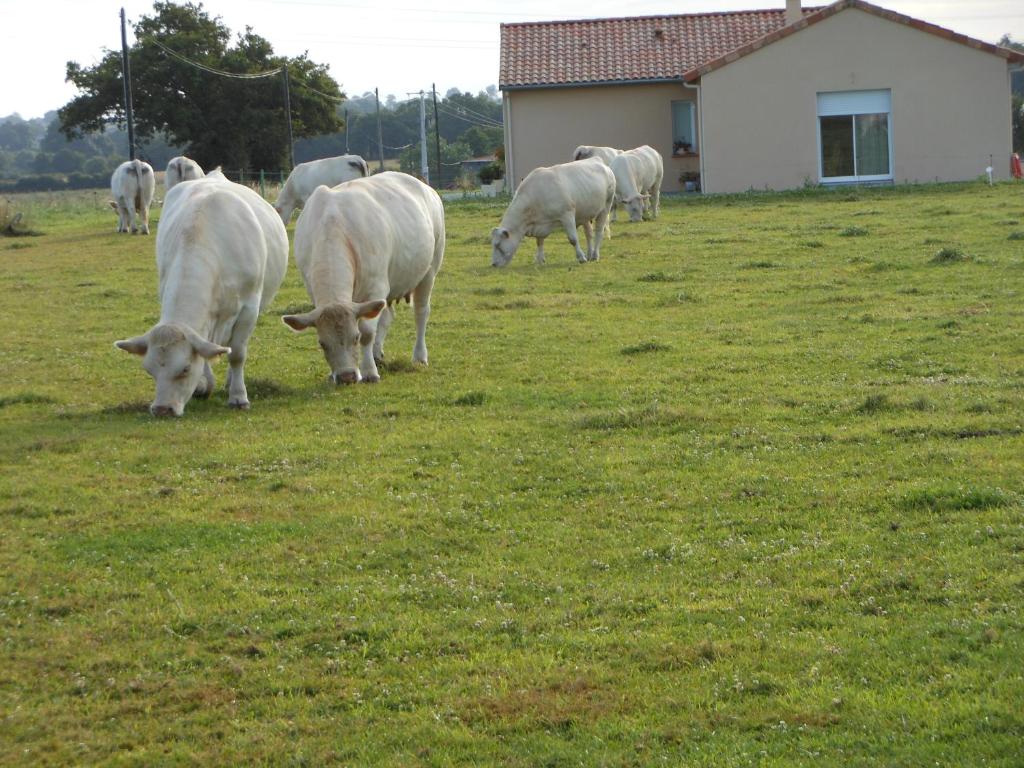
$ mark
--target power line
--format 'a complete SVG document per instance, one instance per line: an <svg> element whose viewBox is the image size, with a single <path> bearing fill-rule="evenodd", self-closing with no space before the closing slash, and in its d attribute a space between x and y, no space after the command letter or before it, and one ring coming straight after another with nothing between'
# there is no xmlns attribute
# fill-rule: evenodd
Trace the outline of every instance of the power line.
<svg viewBox="0 0 1024 768"><path fill-rule="evenodd" d="M497 127L501 127L502 123L487 115L482 114L460 104L449 103L448 106L456 111L466 115L473 116L493 124Z"/></svg>
<svg viewBox="0 0 1024 768"><path fill-rule="evenodd" d="M141 40L152 43L171 56L189 65L212 74L235 79L261 79L277 75L284 71L284 67L279 67L275 69L259 73L233 73L219 70L197 62L192 61L178 53L167 47L154 38L148 37Z"/></svg>
<svg viewBox="0 0 1024 768"><path fill-rule="evenodd" d="M495 128L502 128L503 124L492 121L482 121L460 114L449 109L445 106L439 104L439 110L448 116L458 119L475 126Z"/></svg>
<svg viewBox="0 0 1024 768"><path fill-rule="evenodd" d="M296 83L301 87L306 89L317 95L334 102L341 103L346 100L344 97L334 96L322 92L314 88L301 80L296 79Z"/></svg>

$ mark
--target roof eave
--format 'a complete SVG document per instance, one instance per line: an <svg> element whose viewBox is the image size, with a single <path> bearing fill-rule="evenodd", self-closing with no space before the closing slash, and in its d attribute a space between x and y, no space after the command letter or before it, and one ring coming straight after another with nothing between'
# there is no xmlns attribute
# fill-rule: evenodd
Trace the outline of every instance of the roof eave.
<svg viewBox="0 0 1024 768"><path fill-rule="evenodd" d="M631 79L584 81L557 83L514 84L516 85L499 84L499 90L506 91L539 90L588 87L597 87L621 85L663 84L682 83L686 76L673 76L664 78L647 78Z"/></svg>

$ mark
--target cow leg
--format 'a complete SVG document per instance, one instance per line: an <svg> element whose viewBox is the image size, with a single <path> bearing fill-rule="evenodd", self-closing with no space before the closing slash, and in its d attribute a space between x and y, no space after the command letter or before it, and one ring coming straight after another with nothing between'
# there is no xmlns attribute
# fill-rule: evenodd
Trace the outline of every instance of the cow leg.
<svg viewBox="0 0 1024 768"><path fill-rule="evenodd" d="M204 361L204 367L203 378L197 386L193 394L193 397L205 399L211 395L215 387L215 377L208 361Z"/></svg>
<svg viewBox="0 0 1024 768"><path fill-rule="evenodd" d="M128 218L127 209L122 205L118 203L116 208L118 216L118 224L117 233L123 233L128 232Z"/></svg>
<svg viewBox="0 0 1024 768"><path fill-rule="evenodd" d="M609 209L602 209L595 222L595 239L593 251L589 253L589 260L595 262L599 260L600 256L600 248L604 238L609 216Z"/></svg>
<svg viewBox="0 0 1024 768"><path fill-rule="evenodd" d="M430 313L430 299L435 276L431 270L414 289L413 297L416 325L416 340L413 352L413 362L428 365L428 356L425 338L427 323Z"/></svg>
<svg viewBox="0 0 1024 768"><path fill-rule="evenodd" d="M249 410L250 406L244 379L244 365L247 354L247 344L256 324L258 311L257 307L244 306L235 322L228 345L232 351L228 354L229 369L226 379L226 383L228 391L228 406L244 410Z"/></svg>
<svg viewBox="0 0 1024 768"><path fill-rule="evenodd" d="M582 224L587 246L586 251L588 260L591 260L594 237L593 224L593 220L587 220Z"/></svg>
<svg viewBox="0 0 1024 768"><path fill-rule="evenodd" d="M587 261L587 256L580 247L574 211L569 211L562 217L561 222L566 232L570 244L574 246L578 262L583 263Z"/></svg>
<svg viewBox="0 0 1024 768"><path fill-rule="evenodd" d="M535 263L542 266L545 262L545 255L543 249L544 237L536 237L537 249L535 257Z"/></svg>
<svg viewBox="0 0 1024 768"><path fill-rule="evenodd" d="M370 319L359 319L361 356L360 371L362 383L376 383L381 380L374 356L375 341L382 316L389 309L385 308L377 317Z"/></svg>
<svg viewBox="0 0 1024 768"><path fill-rule="evenodd" d="M652 195L652 202L653 218L656 220L660 211L660 182L655 185L651 191Z"/></svg>
<svg viewBox="0 0 1024 768"><path fill-rule="evenodd" d="M140 228L142 233L147 235L150 234L149 227L149 211L147 207L143 207L140 212L142 223Z"/></svg>
<svg viewBox="0 0 1024 768"><path fill-rule="evenodd" d="M392 306L388 306L380 313L373 345L373 356L375 361L378 365L382 364L384 359L383 346L389 329L394 317L394 310Z"/></svg>
<svg viewBox="0 0 1024 768"><path fill-rule="evenodd" d="M125 209L127 214L128 222L128 227L125 231L129 231L133 234L137 234L138 228L136 217L136 211L133 203L130 203Z"/></svg>

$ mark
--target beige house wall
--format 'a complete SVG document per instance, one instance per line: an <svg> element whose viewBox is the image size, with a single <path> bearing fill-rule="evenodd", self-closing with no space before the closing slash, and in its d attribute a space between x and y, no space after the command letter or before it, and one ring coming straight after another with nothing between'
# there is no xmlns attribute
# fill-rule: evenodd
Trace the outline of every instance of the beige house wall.
<svg viewBox="0 0 1024 768"><path fill-rule="evenodd" d="M702 80L703 129L709 140L704 147L705 192L735 192L762 188L784 189L819 181L817 92L892 89L892 166L896 182L968 180L983 174L991 159L997 178L1008 178L1011 147L1011 100L1007 62L1003 58L850 8L706 75Z"/></svg>
<svg viewBox="0 0 1024 768"><path fill-rule="evenodd" d="M512 183L515 187L534 168L569 162L576 147L583 144L615 147L626 149L648 144L663 155L665 169L663 191L680 190L679 176L684 171L699 171L698 157L672 158L672 101L695 100L695 91L680 84L636 84L630 85L520 90L507 91L504 95L507 166Z"/></svg>

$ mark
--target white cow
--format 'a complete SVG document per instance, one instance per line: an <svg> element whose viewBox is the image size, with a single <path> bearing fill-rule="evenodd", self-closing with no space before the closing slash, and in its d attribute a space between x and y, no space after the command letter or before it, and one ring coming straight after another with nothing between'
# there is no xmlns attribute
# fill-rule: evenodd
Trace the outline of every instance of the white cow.
<svg viewBox="0 0 1024 768"><path fill-rule="evenodd" d="M226 353L230 366L227 378L228 405L242 409L250 408L243 374L248 342L260 312L267 308L281 284L287 264L288 242L286 230L272 207L251 189L229 182L216 172L206 178L178 183L167 196L156 242L161 314L159 322L144 335L116 342L116 347L143 357L143 366L156 382L156 396L149 409L154 416L181 416L191 396L208 397L216 384L208 361Z"/></svg>
<svg viewBox="0 0 1024 768"><path fill-rule="evenodd" d="M442 263L445 245L444 206L435 190L411 176L391 171L332 187L320 186L310 196L295 228L295 259L315 308L304 314L283 316L282 321L297 332L315 326L334 384L380 381L377 363L383 360L383 345L393 317L392 303L413 297L417 329L412 361L428 364L425 336L433 284ZM361 360L357 366L356 346L361 346Z"/></svg>
<svg viewBox="0 0 1024 768"><path fill-rule="evenodd" d="M284 223L288 223L295 208L302 208L313 191L319 186L324 185L331 187L353 179L369 176L369 171L366 161L358 155L350 154L301 163L293 169L281 190L274 206Z"/></svg>
<svg viewBox="0 0 1024 768"><path fill-rule="evenodd" d="M660 189L663 177L663 161L661 155L647 144L637 148L625 151L611 160L610 166L615 175L616 185L616 200L624 205L632 222L642 221L644 212L650 212L652 218L657 218L660 208Z"/></svg>
<svg viewBox="0 0 1024 768"><path fill-rule="evenodd" d="M598 157L606 164L610 165L612 159L624 151L612 147L600 146L580 145L574 151L572 160L578 160L587 159L593 157Z"/></svg>
<svg viewBox="0 0 1024 768"><path fill-rule="evenodd" d="M574 150L573 157L573 161L597 157L602 160L605 164L610 166L613 158L621 154L623 150L611 147L601 146L580 145ZM618 206L613 203L610 222L617 222L617 214ZM610 238L612 236L610 224L606 224L604 231L605 237Z"/></svg>
<svg viewBox="0 0 1024 768"><path fill-rule="evenodd" d="M176 185L181 182L203 178L205 175L198 163L184 156L177 156L169 161L165 173L165 196Z"/></svg>
<svg viewBox="0 0 1024 768"><path fill-rule="evenodd" d="M122 163L113 172L111 180L111 190L114 199L109 203L119 216L117 232L130 232L134 234L140 230L145 234L149 234L149 208L152 202L155 190L155 176L152 166L138 159ZM136 223L136 214L141 215L141 226Z"/></svg>
<svg viewBox="0 0 1024 768"><path fill-rule="evenodd" d="M559 228L564 229L580 263L598 260L604 230L615 194L615 178L608 166L596 158L533 169L520 184L498 227L491 231L492 266L505 266L510 262L524 237L535 237L537 241L536 263L544 263L543 243L545 238ZM580 248L576 228L581 225L584 229L587 242L587 253ZM596 237L593 224L596 220Z"/></svg>

